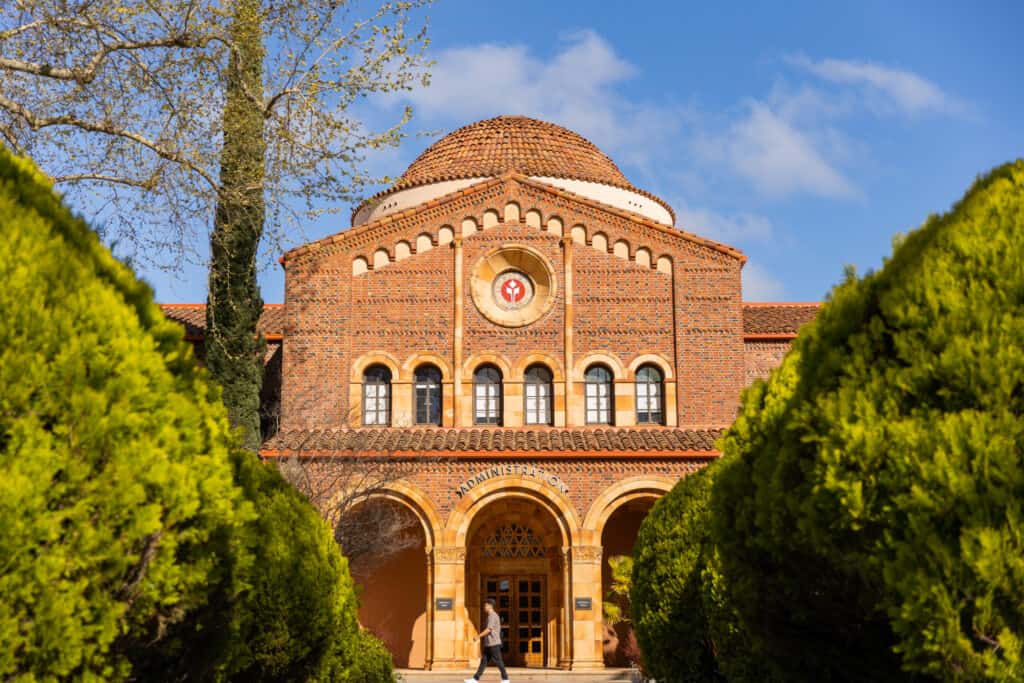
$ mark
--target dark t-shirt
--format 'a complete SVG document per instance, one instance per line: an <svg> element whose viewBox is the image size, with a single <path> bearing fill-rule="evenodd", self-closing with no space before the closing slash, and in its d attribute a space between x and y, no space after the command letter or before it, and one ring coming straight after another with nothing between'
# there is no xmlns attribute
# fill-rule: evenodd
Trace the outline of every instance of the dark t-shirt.
<svg viewBox="0 0 1024 683"><path fill-rule="evenodd" d="M491 631L483 638L483 645L486 647L497 646L501 644L500 629L500 617L496 612L492 612L487 615L487 622L486 627Z"/></svg>

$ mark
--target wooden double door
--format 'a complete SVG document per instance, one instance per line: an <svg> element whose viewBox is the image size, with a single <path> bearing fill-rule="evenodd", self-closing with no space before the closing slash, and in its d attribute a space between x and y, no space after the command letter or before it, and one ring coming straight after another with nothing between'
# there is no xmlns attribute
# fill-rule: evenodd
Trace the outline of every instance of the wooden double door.
<svg viewBox="0 0 1024 683"><path fill-rule="evenodd" d="M493 599L501 621L501 634L503 658L507 666L544 667L546 659L546 577L542 575L486 575L481 578L483 600Z"/></svg>

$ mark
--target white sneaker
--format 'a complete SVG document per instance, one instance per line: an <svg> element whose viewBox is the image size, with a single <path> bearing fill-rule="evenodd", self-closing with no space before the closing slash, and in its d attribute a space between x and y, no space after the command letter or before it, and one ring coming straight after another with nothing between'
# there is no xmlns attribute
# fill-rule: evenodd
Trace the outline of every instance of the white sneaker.
<svg viewBox="0 0 1024 683"><path fill-rule="evenodd" d="M502 678L501 683L509 683L511 682L507 679L503 679Z"/></svg>
<svg viewBox="0 0 1024 683"><path fill-rule="evenodd" d="M474 678L464 679L464 683L478 683L478 680Z"/></svg>

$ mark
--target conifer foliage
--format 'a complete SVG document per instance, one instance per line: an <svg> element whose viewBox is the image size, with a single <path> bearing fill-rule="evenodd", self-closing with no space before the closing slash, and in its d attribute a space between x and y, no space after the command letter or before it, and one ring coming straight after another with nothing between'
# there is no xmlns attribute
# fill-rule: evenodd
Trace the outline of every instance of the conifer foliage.
<svg viewBox="0 0 1024 683"><path fill-rule="evenodd" d="M659 681L1024 681L1024 339L1024 161L1016 161L981 178L948 214L930 217L921 228L900 239L883 268L860 279L851 274L834 291L815 322L803 328L788 356L766 382L757 382L743 394L741 414L720 442L724 459L680 482L654 509L642 527L636 548L631 598L645 664Z"/></svg>
<svg viewBox="0 0 1024 683"><path fill-rule="evenodd" d="M815 323L802 331L789 356L768 382L747 390L742 414L723 440L725 457L735 460L718 478L712 499L715 539L738 611L765 655L786 680L888 680L1017 681L1024 679L1024 348L1024 161L1003 166L979 181L950 213L933 218L898 242L884 268L859 280L851 275L834 292Z"/></svg>
<svg viewBox="0 0 1024 683"><path fill-rule="evenodd" d="M0 680L231 680L390 682L390 660L377 642L357 627L354 586L330 531L315 509L271 468L237 445L216 386L196 364L177 324L166 321L147 287L101 245L95 234L65 209L30 163L14 159L0 146L0 381L5 388L0 394Z"/></svg>
<svg viewBox="0 0 1024 683"><path fill-rule="evenodd" d="M718 461L684 479L656 504L642 525L634 551L631 599L634 623L645 669L655 680L667 683L700 683L733 682L768 683L773 680L757 656L752 655L749 639L741 628L718 564L717 552L711 538L711 500L713 480L728 462Z"/></svg>

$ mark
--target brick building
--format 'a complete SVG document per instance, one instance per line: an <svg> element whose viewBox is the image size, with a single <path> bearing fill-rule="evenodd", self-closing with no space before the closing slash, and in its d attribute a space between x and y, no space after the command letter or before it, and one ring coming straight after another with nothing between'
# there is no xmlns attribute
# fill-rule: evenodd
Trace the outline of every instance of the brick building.
<svg viewBox="0 0 1024 683"><path fill-rule="evenodd" d="M606 155L581 136L555 125L522 117L500 117L466 126L435 143L414 162L394 186L356 209L350 229L292 250L282 258L287 280L284 306L268 306L261 325L268 342L264 458L309 458L322 473L358 456L386 458L404 473L372 495L377 504L397 506L416 519L416 541L361 578L364 623L387 642L400 666L444 669L474 664L479 651L470 638L479 627L483 599L496 597L505 628L506 660L516 665L584 669L622 664L623 633L604 626L601 605L610 581L609 557L630 552L640 523L654 501L680 479L718 455L713 442L735 416L741 389L776 366L801 324L815 317L816 304L744 304L741 289L742 252L675 227L672 209L660 199L633 186ZM186 324L191 340L202 342L203 306L167 306L166 314Z"/></svg>

